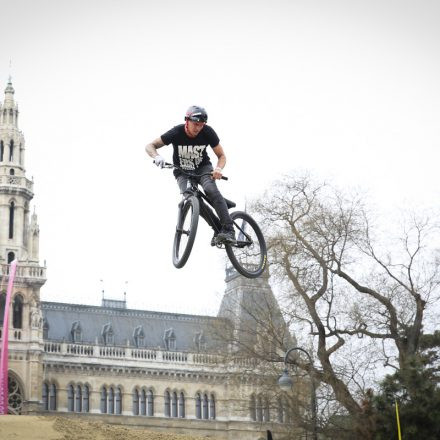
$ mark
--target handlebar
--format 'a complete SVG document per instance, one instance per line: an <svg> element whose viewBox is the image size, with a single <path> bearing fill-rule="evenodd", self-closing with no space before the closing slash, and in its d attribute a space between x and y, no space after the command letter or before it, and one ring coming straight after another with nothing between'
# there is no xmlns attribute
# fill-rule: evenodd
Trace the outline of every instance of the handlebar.
<svg viewBox="0 0 440 440"><path fill-rule="evenodd" d="M164 164L164 168L173 168L177 169L189 177L195 177L199 178L203 176L210 175L212 175L212 172L204 173L200 175L188 172L180 167L170 163L165 162ZM224 176L222 176L221 179L224 180L228 180L228 177Z"/></svg>

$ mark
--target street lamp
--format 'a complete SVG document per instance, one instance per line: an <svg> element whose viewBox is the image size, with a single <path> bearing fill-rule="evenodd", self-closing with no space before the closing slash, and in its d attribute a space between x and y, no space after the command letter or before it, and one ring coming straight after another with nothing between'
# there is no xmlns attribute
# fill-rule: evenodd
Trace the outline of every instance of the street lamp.
<svg viewBox="0 0 440 440"><path fill-rule="evenodd" d="M313 367L313 362L311 357L309 353L305 350L299 347L294 347L289 349L286 353L284 358L284 362L285 368L281 377L279 378L278 383L279 387L284 391L291 391L292 389L293 381L289 374L288 370L289 356L291 352L297 350L302 352L307 355L310 362L310 369L309 373L311 380L311 404L312 418L313 440L317 440L317 421L316 398L316 391L315 382L312 369ZM291 360L290 363L295 364Z"/></svg>

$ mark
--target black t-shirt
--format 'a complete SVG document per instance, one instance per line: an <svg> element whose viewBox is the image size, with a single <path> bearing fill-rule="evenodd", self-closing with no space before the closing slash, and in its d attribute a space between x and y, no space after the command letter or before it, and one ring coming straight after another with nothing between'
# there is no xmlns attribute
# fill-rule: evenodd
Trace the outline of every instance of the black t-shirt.
<svg viewBox="0 0 440 440"><path fill-rule="evenodd" d="M173 164L180 167L185 170L196 172L200 167L212 164L207 153L207 147L215 148L219 143L219 139L216 133L210 126L206 125L203 128L195 138L188 137L185 131L184 124L176 126L161 136L161 138L165 145L173 144Z"/></svg>

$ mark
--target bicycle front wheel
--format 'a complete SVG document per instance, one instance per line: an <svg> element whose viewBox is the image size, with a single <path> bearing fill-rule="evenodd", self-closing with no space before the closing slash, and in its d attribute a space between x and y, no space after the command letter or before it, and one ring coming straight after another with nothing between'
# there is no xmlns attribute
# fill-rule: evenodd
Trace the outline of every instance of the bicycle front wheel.
<svg viewBox="0 0 440 440"><path fill-rule="evenodd" d="M198 199L195 197L191 197L185 201L182 208L180 208L178 222L175 234L173 246L173 263L176 268L182 268L186 263L190 255L194 242L197 230L200 208Z"/></svg>
<svg viewBox="0 0 440 440"><path fill-rule="evenodd" d="M264 237L257 223L250 215L245 212L239 211L231 213L235 233L236 243L232 244L225 244L227 254L232 264L239 273L248 278L258 278L264 271L267 264L267 251Z"/></svg>

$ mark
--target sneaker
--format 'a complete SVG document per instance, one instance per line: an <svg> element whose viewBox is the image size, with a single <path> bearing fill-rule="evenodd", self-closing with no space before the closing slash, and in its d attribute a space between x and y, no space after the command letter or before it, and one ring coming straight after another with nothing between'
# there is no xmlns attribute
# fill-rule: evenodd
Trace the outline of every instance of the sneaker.
<svg viewBox="0 0 440 440"><path fill-rule="evenodd" d="M214 246L212 247L216 246L217 242L217 234L215 231L211 240L211 246Z"/></svg>
<svg viewBox="0 0 440 440"><path fill-rule="evenodd" d="M233 227L222 227L221 231L218 234L216 239L217 243L235 243L236 239L235 238L235 233Z"/></svg>

